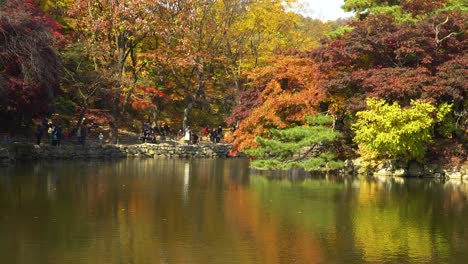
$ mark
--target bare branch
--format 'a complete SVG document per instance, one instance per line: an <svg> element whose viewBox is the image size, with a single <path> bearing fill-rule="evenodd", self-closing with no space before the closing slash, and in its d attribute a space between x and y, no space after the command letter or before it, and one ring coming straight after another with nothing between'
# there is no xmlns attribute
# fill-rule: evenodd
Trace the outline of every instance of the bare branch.
<svg viewBox="0 0 468 264"><path fill-rule="evenodd" d="M448 23L449 19L449 17L447 17L443 22L439 24L434 26L435 36L435 41L437 46L445 40L453 36L457 35L457 33L456 32L452 32L446 36L442 38L440 38L440 31L442 26Z"/></svg>

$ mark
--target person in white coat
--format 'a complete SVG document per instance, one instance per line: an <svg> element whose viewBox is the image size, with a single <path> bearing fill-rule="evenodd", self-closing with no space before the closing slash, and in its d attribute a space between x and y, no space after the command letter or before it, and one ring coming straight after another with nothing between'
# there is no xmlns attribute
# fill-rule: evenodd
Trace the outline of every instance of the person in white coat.
<svg viewBox="0 0 468 264"><path fill-rule="evenodd" d="M187 127L184 134L184 140L186 144L190 144L191 135L191 131L190 131L189 127Z"/></svg>

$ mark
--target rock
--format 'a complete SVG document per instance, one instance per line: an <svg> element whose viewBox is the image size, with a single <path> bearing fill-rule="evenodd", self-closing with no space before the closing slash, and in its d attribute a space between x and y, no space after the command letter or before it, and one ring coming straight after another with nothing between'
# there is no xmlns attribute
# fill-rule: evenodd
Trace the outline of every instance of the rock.
<svg viewBox="0 0 468 264"><path fill-rule="evenodd" d="M386 166L385 162L381 162L383 163L380 163L376 166L375 170L379 171L386 170L387 166Z"/></svg>
<svg viewBox="0 0 468 264"><path fill-rule="evenodd" d="M409 163L408 170L408 176L413 177L420 177L424 175L424 171L423 167L420 163L412 161L412 162Z"/></svg>
<svg viewBox="0 0 468 264"><path fill-rule="evenodd" d="M375 172L373 174L378 177L379 176L392 176L393 174L394 173L390 170L386 168L384 168L379 170L378 170Z"/></svg>
<svg viewBox="0 0 468 264"><path fill-rule="evenodd" d="M438 166L435 164L427 164L423 166L424 173L427 174L431 175L432 174L436 173L438 169Z"/></svg>
<svg viewBox="0 0 468 264"><path fill-rule="evenodd" d="M406 176L408 174L407 170L406 170L403 168L397 168L399 169L395 169L393 172L393 176L400 177Z"/></svg>
<svg viewBox="0 0 468 264"><path fill-rule="evenodd" d="M462 179L462 175L461 172L457 171L452 171L454 172L450 172L446 173L446 177L448 177L450 179Z"/></svg>
<svg viewBox="0 0 468 264"><path fill-rule="evenodd" d="M363 158L359 158L352 160L354 166L357 167L362 167L363 160L361 159Z"/></svg>
<svg viewBox="0 0 468 264"><path fill-rule="evenodd" d="M0 159L9 159L10 157L9 150L5 148L0 148Z"/></svg>

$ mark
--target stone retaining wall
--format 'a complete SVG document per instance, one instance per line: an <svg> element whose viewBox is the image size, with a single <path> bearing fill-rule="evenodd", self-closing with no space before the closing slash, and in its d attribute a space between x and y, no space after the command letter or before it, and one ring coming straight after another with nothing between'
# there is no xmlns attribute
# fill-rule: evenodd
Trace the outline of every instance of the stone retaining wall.
<svg viewBox="0 0 468 264"><path fill-rule="evenodd" d="M19 161L32 160L61 160L84 159L110 159L132 157L161 158L223 158L228 156L228 153L232 147L230 144L209 144L191 145L167 144L149 144L149 143L133 145L102 145L76 146L68 145L57 147L58 146L43 145L39 146L31 144L24 144L16 143L0 149L0 164L4 164L11 163L15 160Z"/></svg>
<svg viewBox="0 0 468 264"><path fill-rule="evenodd" d="M3 166L5 166L11 164L14 160L14 159L10 153L9 149L4 147L1 147L0 145L0 167Z"/></svg>
<svg viewBox="0 0 468 264"><path fill-rule="evenodd" d="M20 161L37 160L62 160L85 159L111 159L133 157L156 158L226 158L233 145L227 144L214 144L182 145L174 143L123 145L105 145L101 146L97 145L81 146L67 145L58 147L47 145L40 145L15 143L7 146L0 146L0 166L13 164L16 160ZM338 172L349 174L364 174L374 176L413 177L428 177L458 179L463 179L468 180L468 163L448 169L442 167L434 164L420 164L415 162L405 163L392 160L383 163L371 170L362 171L361 159L346 160L346 166Z"/></svg>

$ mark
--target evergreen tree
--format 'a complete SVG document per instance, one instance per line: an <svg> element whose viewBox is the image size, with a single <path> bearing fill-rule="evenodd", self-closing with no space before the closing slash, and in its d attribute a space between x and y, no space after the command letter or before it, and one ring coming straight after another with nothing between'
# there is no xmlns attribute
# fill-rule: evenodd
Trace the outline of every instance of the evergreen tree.
<svg viewBox="0 0 468 264"><path fill-rule="evenodd" d="M250 149L245 152L249 155L258 158L251 163L252 167L259 169L279 169L302 168L306 170L326 170L340 167L344 164L340 161L335 160L335 156L331 150L331 144L338 138L340 134L327 125L332 124L332 118L324 115L306 116L307 125L283 129L274 129L270 130L270 138L257 137L256 140L260 145L258 148Z"/></svg>

